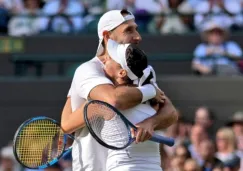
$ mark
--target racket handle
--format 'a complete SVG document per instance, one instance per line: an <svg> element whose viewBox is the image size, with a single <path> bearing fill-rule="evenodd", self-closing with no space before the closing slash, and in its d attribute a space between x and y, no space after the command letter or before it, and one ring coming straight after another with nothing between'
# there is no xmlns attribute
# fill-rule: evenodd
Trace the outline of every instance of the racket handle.
<svg viewBox="0 0 243 171"><path fill-rule="evenodd" d="M172 146L175 144L175 140L172 138L162 136L154 134L150 140L158 143L162 143L166 145L171 147Z"/></svg>

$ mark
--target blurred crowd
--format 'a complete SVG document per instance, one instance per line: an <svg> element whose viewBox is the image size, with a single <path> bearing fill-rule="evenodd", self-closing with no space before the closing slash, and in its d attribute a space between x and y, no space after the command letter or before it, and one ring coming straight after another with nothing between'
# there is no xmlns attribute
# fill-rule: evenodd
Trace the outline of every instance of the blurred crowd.
<svg viewBox="0 0 243 171"><path fill-rule="evenodd" d="M164 133L167 136L175 138L176 144L172 147L164 146L162 143L160 147L162 165L163 171L243 171L243 111L238 111L231 115L228 120L224 125L219 125L215 114L212 110L205 106L201 106L195 110L194 119L193 121L184 120L186 119L178 110L179 116L179 121L175 124L169 127ZM2 148L0 152L0 171L34 171L34 170L23 168L19 165L15 159L13 152L12 143ZM37 170L40 171L72 171L72 163L71 154L60 160L58 164L43 170ZM68 144L68 146L72 144L71 140Z"/></svg>
<svg viewBox="0 0 243 171"><path fill-rule="evenodd" d="M162 163L165 171L243 171L243 112L239 111L232 115L233 117L224 125L222 125L217 129L215 125L217 125L217 118L215 118L215 114L208 107L203 106L198 108L195 112L194 122L192 123L185 121L182 115L181 115L178 123L172 126L167 130L166 135L176 138L176 145L173 147L162 146L161 149Z"/></svg>
<svg viewBox="0 0 243 171"><path fill-rule="evenodd" d="M243 9L243 0L0 0L0 32L15 36L31 35L45 32L72 33L83 32L92 30L96 30L99 15L108 10L127 8L128 9L135 14L140 31L150 32L151 34L156 33L164 34L171 33L181 34L193 31L200 31L205 22L212 19L220 23L231 30L242 30L243 26L243 17L242 13Z"/></svg>

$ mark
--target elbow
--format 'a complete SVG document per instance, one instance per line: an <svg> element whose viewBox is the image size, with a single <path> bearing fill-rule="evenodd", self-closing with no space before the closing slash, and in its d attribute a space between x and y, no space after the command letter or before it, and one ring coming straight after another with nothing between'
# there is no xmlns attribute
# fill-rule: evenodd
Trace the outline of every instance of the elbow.
<svg viewBox="0 0 243 171"><path fill-rule="evenodd" d="M121 110L125 109L123 105L117 96L114 96L112 97L107 100L109 104L116 108L116 109Z"/></svg>
<svg viewBox="0 0 243 171"><path fill-rule="evenodd" d="M174 124L178 121L179 117L179 115L176 109L172 111L171 114L171 119L172 117L171 121L172 119L172 124Z"/></svg>
<svg viewBox="0 0 243 171"><path fill-rule="evenodd" d="M61 123L61 127L64 133L67 134L71 134L73 131L67 122L62 121Z"/></svg>

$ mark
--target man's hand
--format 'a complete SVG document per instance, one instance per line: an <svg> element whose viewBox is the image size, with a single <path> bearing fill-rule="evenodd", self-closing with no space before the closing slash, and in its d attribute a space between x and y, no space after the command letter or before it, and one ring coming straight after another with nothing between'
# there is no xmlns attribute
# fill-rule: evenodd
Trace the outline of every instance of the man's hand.
<svg viewBox="0 0 243 171"><path fill-rule="evenodd" d="M135 141L136 143L143 142L150 139L152 136L154 132L154 123L149 119L145 119L145 120L135 125L137 128L137 130L136 131L132 130L132 134L136 139Z"/></svg>
<svg viewBox="0 0 243 171"><path fill-rule="evenodd" d="M166 97L163 91L161 90L157 87L156 88L156 96L153 98L159 103L164 103L166 98Z"/></svg>

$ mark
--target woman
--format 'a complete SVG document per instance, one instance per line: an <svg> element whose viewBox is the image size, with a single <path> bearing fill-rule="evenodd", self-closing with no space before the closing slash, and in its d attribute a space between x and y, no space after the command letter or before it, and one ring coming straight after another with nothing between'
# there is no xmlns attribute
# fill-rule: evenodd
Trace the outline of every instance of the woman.
<svg viewBox="0 0 243 171"><path fill-rule="evenodd" d="M233 130L229 128L225 127L220 129L219 129L216 135L216 144L217 148L216 157L217 158L223 162L223 163L233 158L236 148L236 139Z"/></svg>
<svg viewBox="0 0 243 171"><path fill-rule="evenodd" d="M117 86L121 85L134 86L141 86L145 84L152 83L156 86L156 80L154 71L152 67L148 65L147 56L135 45L126 44L124 45L119 44L109 39L107 48L109 54L108 58L105 63L104 70L106 74L113 82ZM146 170L161 171L160 155L159 150L159 144L151 141L147 141L139 144L134 143L130 145L130 146L123 150L108 150L107 167L107 171L139 171ZM157 113L155 109L158 109L157 103L154 107L151 107L151 103L147 102L144 104L140 104L133 108L123 111L124 116L134 124L136 124L144 120ZM117 142L114 139L114 143L118 143L119 139Z"/></svg>

